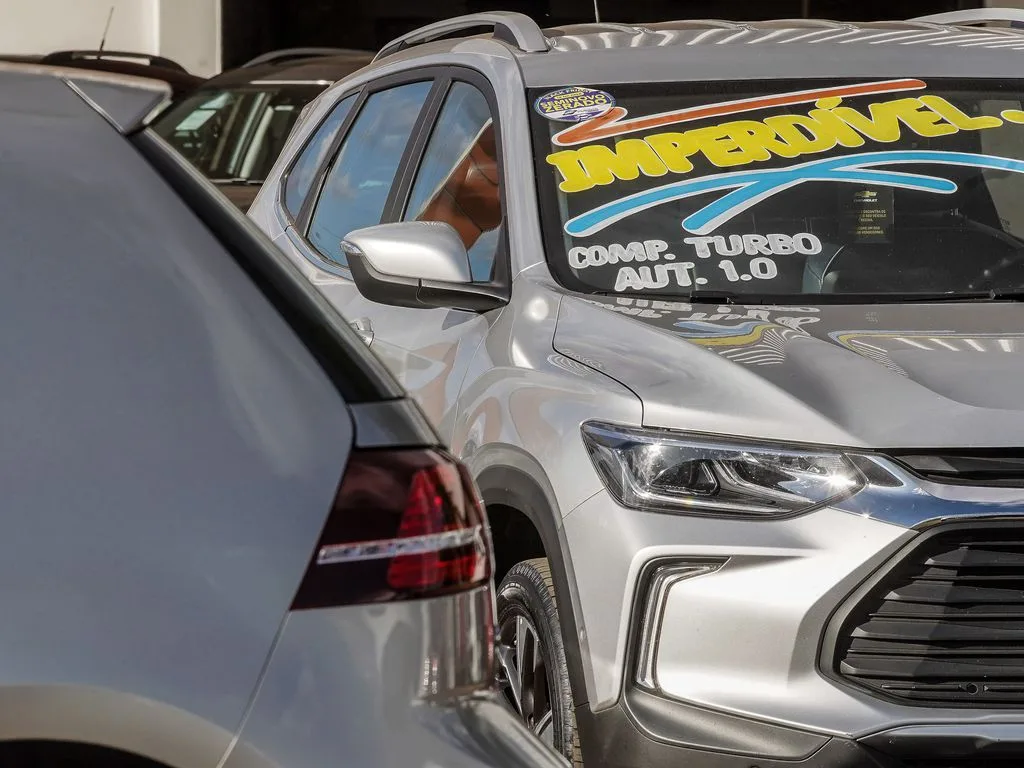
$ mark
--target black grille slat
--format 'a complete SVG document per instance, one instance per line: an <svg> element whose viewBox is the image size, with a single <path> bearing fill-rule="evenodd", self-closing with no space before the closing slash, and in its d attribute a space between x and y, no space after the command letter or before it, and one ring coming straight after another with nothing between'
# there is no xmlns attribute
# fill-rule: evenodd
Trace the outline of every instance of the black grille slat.
<svg viewBox="0 0 1024 768"><path fill-rule="evenodd" d="M833 658L833 673L876 694L910 704L1024 709L1024 525L989 524L990 528L959 528L931 535L893 565L866 591L841 626Z"/></svg>

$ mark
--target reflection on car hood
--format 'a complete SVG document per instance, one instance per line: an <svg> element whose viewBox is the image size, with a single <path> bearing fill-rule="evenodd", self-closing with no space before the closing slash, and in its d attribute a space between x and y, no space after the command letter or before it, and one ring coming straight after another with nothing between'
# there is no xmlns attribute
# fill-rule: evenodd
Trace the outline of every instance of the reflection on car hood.
<svg viewBox="0 0 1024 768"><path fill-rule="evenodd" d="M788 307L720 306L636 299L567 297L562 303L554 340L558 352L598 369L632 389L643 400L645 425L777 440L883 447L1003 447L1024 445L1024 305L1007 303L884 304Z"/></svg>

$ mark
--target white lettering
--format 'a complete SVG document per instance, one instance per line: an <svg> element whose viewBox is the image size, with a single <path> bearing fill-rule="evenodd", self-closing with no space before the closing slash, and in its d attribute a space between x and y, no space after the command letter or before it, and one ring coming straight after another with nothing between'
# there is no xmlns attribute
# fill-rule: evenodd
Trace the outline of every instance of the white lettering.
<svg viewBox="0 0 1024 768"><path fill-rule="evenodd" d="M660 259L662 254L664 254L664 258L670 260L674 259L673 255L665 253L669 247L666 241L653 239L655 240L647 240L643 241L643 246L646 252L648 261L656 261Z"/></svg>
<svg viewBox="0 0 1024 768"><path fill-rule="evenodd" d="M641 242L631 242L624 246L616 243L608 245L608 263L613 264L621 262L629 263L635 261L642 262L650 259L649 253Z"/></svg>
<svg viewBox="0 0 1024 768"><path fill-rule="evenodd" d="M794 247L800 253L806 255L814 255L822 252L822 244L819 238L810 233L801 233L793 236Z"/></svg>
<svg viewBox="0 0 1024 768"><path fill-rule="evenodd" d="M616 280L614 290L618 292L628 289L640 290L645 287L643 281L635 268L631 267L622 267L619 271Z"/></svg>
<svg viewBox="0 0 1024 768"><path fill-rule="evenodd" d="M690 237L684 238L684 243L695 246L697 258L708 258L712 255L709 245L713 242L722 238L707 236L701 237ZM716 251L718 247L716 243Z"/></svg>
<svg viewBox="0 0 1024 768"><path fill-rule="evenodd" d="M772 251L768 247L768 238L764 236L755 234L742 235L742 239L744 246L744 250L747 255L755 255L762 254L771 255Z"/></svg>
<svg viewBox="0 0 1024 768"><path fill-rule="evenodd" d="M717 254L721 256L731 256L738 255L743 252L744 246L742 237L738 235L729 235L729 248L726 248L724 238L716 235L713 239Z"/></svg>
<svg viewBox="0 0 1024 768"><path fill-rule="evenodd" d="M584 247L572 247L568 253L568 259L571 268L579 270L585 268L589 265L586 256L587 258L588 249Z"/></svg>
<svg viewBox="0 0 1024 768"><path fill-rule="evenodd" d="M795 239L781 234L769 234L767 237L770 250L772 254L779 255L786 255L794 253L796 250Z"/></svg>

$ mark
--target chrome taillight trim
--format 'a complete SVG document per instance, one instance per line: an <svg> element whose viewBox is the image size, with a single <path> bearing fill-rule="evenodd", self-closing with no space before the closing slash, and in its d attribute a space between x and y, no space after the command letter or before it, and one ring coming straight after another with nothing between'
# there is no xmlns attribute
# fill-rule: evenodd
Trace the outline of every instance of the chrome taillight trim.
<svg viewBox="0 0 1024 768"><path fill-rule="evenodd" d="M483 545L483 527L478 525L473 527L403 538L397 538L339 544L321 547L317 555L317 565L329 565L379 559L389 559L405 555L415 555L443 551L476 544Z"/></svg>

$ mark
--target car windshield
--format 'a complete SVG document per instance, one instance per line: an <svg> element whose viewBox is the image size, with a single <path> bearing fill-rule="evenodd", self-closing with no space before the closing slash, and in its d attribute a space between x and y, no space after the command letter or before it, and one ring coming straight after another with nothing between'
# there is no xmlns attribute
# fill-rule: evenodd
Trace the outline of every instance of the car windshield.
<svg viewBox="0 0 1024 768"><path fill-rule="evenodd" d="M534 90L530 95L539 188L548 260L556 277L571 289L593 293L737 297L749 301L814 296L823 300L991 297L1024 290L1024 93L1015 82L893 79L882 81L750 81L735 83L598 85Z"/></svg>
<svg viewBox="0 0 1024 768"><path fill-rule="evenodd" d="M266 179L303 107L325 89L325 84L297 84L266 85L256 84L225 90L204 89L196 92L158 119L154 128L206 176L215 181L259 184Z"/></svg>

